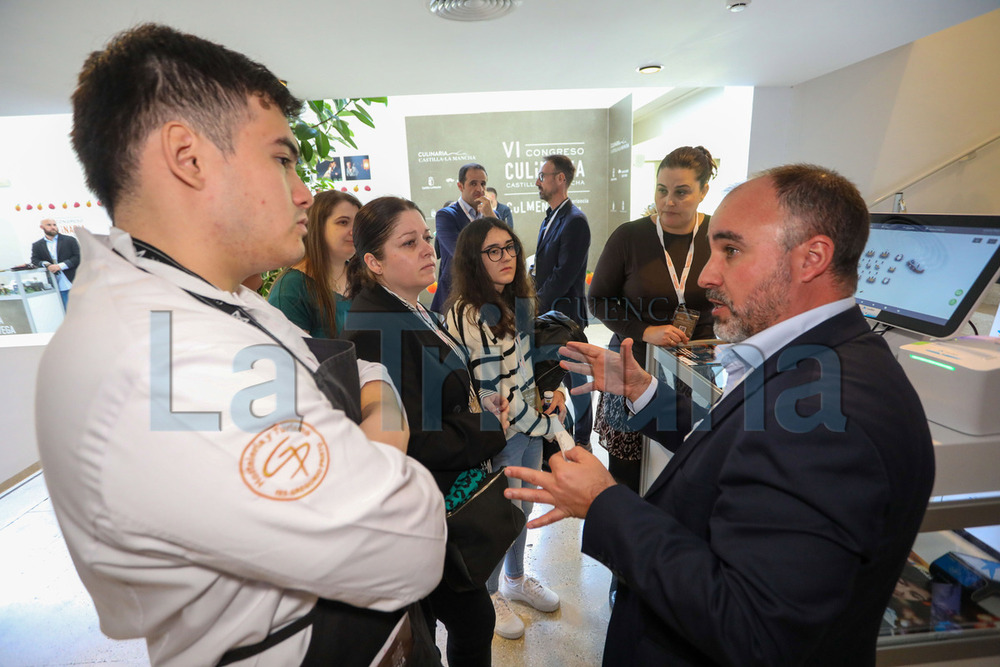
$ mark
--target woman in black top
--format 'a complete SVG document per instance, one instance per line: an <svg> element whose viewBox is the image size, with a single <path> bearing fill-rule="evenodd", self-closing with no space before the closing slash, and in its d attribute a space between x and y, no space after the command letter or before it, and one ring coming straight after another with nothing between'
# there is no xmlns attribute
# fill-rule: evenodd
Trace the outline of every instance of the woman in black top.
<svg viewBox="0 0 1000 667"><path fill-rule="evenodd" d="M486 462L504 448L506 441L500 422L490 414L477 414L479 401L469 374L464 349L441 327L437 317L418 302L418 295L435 280L435 260L431 237L421 212L412 201L395 197L380 197L362 207L355 217L354 238L356 253L348 265L349 291L352 301L343 336L355 343L358 358L383 363L400 393L411 432L407 453L429 469L447 499L459 475ZM443 582L421 603L433 636L436 620L441 620L448 631L447 658L454 667L490 665L495 609L485 587L469 592L455 592ZM483 405L489 407L491 402L484 398Z"/></svg>
<svg viewBox="0 0 1000 667"><path fill-rule="evenodd" d="M611 235L598 261L588 294L593 312L614 334L609 347L617 352L624 337L634 340L633 354L639 363L645 365L647 344L670 346L712 336L711 306L697 280L710 255L707 233L710 216L699 213L697 209L709 190L708 182L715 174L716 168L707 149L699 147L678 147L664 158L657 170L654 214L621 225ZM609 451L609 469L618 481L638 492L641 466L641 442L639 433L617 431L608 423L616 424L624 408L620 398L602 394L599 404L596 428L601 443ZM685 310L694 317L689 323L684 316Z"/></svg>

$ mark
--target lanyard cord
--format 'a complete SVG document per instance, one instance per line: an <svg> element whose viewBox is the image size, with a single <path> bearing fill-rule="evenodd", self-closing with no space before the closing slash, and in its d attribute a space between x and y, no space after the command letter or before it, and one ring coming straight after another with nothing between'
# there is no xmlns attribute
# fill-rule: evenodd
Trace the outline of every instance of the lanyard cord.
<svg viewBox="0 0 1000 667"><path fill-rule="evenodd" d="M662 229L657 219L653 221L656 228L656 235L664 251L665 258L669 274L677 295L678 301L678 306L685 306L686 301L684 293L692 264L695 244L695 239L702 220L698 218L691 233L691 238L689 247L682 273L679 279L676 272L674 264L670 255L667 251Z"/></svg>
<svg viewBox="0 0 1000 667"><path fill-rule="evenodd" d="M252 325L267 335L304 367L311 372L310 367L303 361L278 338L242 307L217 299L203 295L181 288L185 292L200 302L223 312L236 319ZM138 256L153 260L168 265L202 281L217 290L210 282L184 266L158 248L138 239L132 239L133 246ZM152 273L137 265L132 264L137 268L147 273ZM128 261L116 250L114 252Z"/></svg>

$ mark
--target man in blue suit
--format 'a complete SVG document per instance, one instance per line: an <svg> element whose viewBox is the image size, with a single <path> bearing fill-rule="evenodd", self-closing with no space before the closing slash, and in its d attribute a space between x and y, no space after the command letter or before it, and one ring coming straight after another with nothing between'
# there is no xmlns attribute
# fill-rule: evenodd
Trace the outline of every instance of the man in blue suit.
<svg viewBox="0 0 1000 667"><path fill-rule="evenodd" d="M536 180L540 198L548 203L547 212L539 231L535 255L534 274L539 313L558 310L577 322L582 327L586 327L588 320L585 282L591 235L586 215L568 198L568 191L575 175L575 168L571 160L562 154L547 155ZM592 428L592 410L590 396L574 396L574 440L589 451ZM567 378L571 386L576 387L586 382L586 378L571 372Z"/></svg>
<svg viewBox="0 0 1000 667"><path fill-rule="evenodd" d="M933 447L921 403L884 340L872 333L854 301L858 260L867 240L869 212L857 189L839 174L809 164L775 168L733 190L719 206L708 227L712 254L699 279L713 305L717 337L735 343L717 355L729 374L722 397L707 414L691 415L690 402L645 372L632 358L630 338L623 342L620 356L593 346L571 344L569 368L594 375L593 387L626 396L636 414L628 421L676 453L642 498L616 482L595 457L577 448L548 460L553 473L507 468L507 473L543 488L507 490L508 497L556 505L552 511L528 525L536 528L569 516L586 517L581 550L606 564L620 580L604 653L604 665L873 665L881 618L923 518L935 476Z"/></svg>
<svg viewBox="0 0 1000 667"><path fill-rule="evenodd" d="M65 309L68 303L69 291L81 258L79 243L74 237L59 234L57 224L54 219L45 219L39 224L45 236L32 244L31 255L31 263L40 266L46 267L54 277Z"/></svg>
<svg viewBox="0 0 1000 667"><path fill-rule="evenodd" d="M496 212L496 216L507 224L513 229L514 224L511 210L508 206L498 201L498 194L496 189L492 187L486 187L486 195L489 199L493 208Z"/></svg>
<svg viewBox="0 0 1000 667"><path fill-rule="evenodd" d="M442 315L449 295L451 282L450 263L453 256L458 235L468 222L480 217L497 217L486 195L487 172L481 164L470 163L462 166L459 171L458 187L460 194L459 199L438 211L435 217L435 247L439 256L439 271L436 291L430 308Z"/></svg>

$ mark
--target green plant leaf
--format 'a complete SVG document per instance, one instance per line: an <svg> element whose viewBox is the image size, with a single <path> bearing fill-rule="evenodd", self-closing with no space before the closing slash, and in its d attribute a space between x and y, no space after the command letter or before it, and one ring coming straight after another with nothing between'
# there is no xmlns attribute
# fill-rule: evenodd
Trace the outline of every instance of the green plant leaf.
<svg viewBox="0 0 1000 667"><path fill-rule="evenodd" d="M374 122L372 118L368 112L361 107L355 105L354 114L360 121L370 127L374 128Z"/></svg>
<svg viewBox="0 0 1000 667"><path fill-rule="evenodd" d="M349 124L350 119L354 118L374 129L374 120L364 107L376 102L387 106L388 98L356 98L307 101L309 111L305 117L290 118L290 125L299 145L300 159L296 165L296 172L302 180L311 190L318 191L337 187L331 179L319 177L315 169L320 159L327 159L331 152L335 152L334 142L359 149L353 138L355 134Z"/></svg>
<svg viewBox="0 0 1000 667"><path fill-rule="evenodd" d="M315 138L319 132L316 128L311 127L299 119L293 127L293 132L298 140L302 142Z"/></svg>

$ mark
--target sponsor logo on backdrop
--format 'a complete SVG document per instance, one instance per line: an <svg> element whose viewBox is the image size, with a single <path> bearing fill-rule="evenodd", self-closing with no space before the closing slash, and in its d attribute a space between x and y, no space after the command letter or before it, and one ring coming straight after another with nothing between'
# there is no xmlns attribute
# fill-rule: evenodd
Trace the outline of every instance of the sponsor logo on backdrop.
<svg viewBox="0 0 1000 667"><path fill-rule="evenodd" d="M422 163L447 162L461 162L463 163L476 161L476 157L473 153L466 151L421 151L417 153L417 162Z"/></svg>

